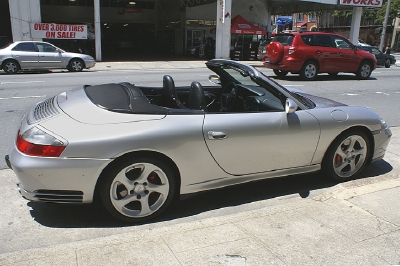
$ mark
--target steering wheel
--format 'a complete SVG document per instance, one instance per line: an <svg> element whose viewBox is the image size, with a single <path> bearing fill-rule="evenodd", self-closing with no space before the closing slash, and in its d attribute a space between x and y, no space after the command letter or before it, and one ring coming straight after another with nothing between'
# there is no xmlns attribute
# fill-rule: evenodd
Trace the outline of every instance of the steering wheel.
<svg viewBox="0 0 400 266"><path fill-rule="evenodd" d="M235 82L229 82L223 89L221 93L221 95L220 102L222 111L229 111L233 108L238 97L238 88Z"/></svg>

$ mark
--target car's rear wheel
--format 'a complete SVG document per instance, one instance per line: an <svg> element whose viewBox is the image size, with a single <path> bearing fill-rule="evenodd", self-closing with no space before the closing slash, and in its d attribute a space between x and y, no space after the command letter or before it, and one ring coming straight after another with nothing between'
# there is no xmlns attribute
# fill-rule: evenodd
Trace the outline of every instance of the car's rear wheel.
<svg viewBox="0 0 400 266"><path fill-rule="evenodd" d="M274 72L276 76L281 77L283 77L287 75L288 73L288 71L284 71L276 69L273 69L273 73Z"/></svg>
<svg viewBox="0 0 400 266"><path fill-rule="evenodd" d="M6 60L3 64L3 70L8 74L16 74L20 69L19 63L17 61L13 60Z"/></svg>
<svg viewBox="0 0 400 266"><path fill-rule="evenodd" d="M316 62L312 61L306 61L303 66L300 72L300 75L303 80L314 80L316 77L318 73L318 66Z"/></svg>
<svg viewBox="0 0 400 266"><path fill-rule="evenodd" d="M372 69L371 64L365 61L363 61L359 67L356 73L356 76L360 79L368 79L370 76L372 72Z"/></svg>
<svg viewBox="0 0 400 266"><path fill-rule="evenodd" d="M391 64L391 63L390 59L386 59L385 63L384 67L385 65L385 68L390 68Z"/></svg>
<svg viewBox="0 0 400 266"><path fill-rule="evenodd" d="M72 72L81 72L83 70L84 66L84 62L80 59L71 59L68 66L68 70Z"/></svg>
<svg viewBox="0 0 400 266"><path fill-rule="evenodd" d="M329 176L338 181L346 181L357 177L362 171L367 163L369 154L369 139L362 131L351 131L339 136L331 145L327 152L322 165L323 169Z"/></svg>
<svg viewBox="0 0 400 266"><path fill-rule="evenodd" d="M142 157L140 158L134 158L123 161L111 168L103 174L100 183L100 195L104 205L110 214L120 220L128 222L143 222L147 220L152 219L164 211L172 201L175 190L175 180L173 172L167 164L150 157Z"/></svg>

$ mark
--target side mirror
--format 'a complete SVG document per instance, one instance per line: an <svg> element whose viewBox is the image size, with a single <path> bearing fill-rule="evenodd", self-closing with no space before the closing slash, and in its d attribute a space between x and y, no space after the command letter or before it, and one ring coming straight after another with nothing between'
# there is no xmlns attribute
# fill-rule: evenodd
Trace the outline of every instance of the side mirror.
<svg viewBox="0 0 400 266"><path fill-rule="evenodd" d="M286 113L289 114L293 113L297 110L298 106L292 99L287 98L286 100L285 109Z"/></svg>
<svg viewBox="0 0 400 266"><path fill-rule="evenodd" d="M209 75L209 81L212 83L219 85L221 85L221 83L220 79L218 75Z"/></svg>

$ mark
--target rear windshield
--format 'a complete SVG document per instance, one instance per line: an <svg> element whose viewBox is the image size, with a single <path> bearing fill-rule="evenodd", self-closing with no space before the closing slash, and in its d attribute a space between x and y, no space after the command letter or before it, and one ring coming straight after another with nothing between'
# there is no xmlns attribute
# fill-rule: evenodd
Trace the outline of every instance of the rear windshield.
<svg viewBox="0 0 400 266"><path fill-rule="evenodd" d="M288 34L284 34L286 35L278 35L274 36L274 39L273 37L272 42L279 42L284 46L290 46L292 44L294 37L295 36Z"/></svg>

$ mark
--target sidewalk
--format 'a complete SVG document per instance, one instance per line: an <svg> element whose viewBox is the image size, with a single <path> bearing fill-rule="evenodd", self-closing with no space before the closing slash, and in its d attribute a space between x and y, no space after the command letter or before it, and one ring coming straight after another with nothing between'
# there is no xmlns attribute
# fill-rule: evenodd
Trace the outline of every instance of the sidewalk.
<svg viewBox="0 0 400 266"><path fill-rule="evenodd" d="M184 69L201 68L205 68L207 60L195 60L191 61L140 61L118 62L97 62L94 68L90 69L96 71L119 70L135 70L158 69ZM262 67L263 65L261 61L239 61L242 63L257 67Z"/></svg>
<svg viewBox="0 0 400 266"><path fill-rule="evenodd" d="M255 206L249 211L237 211L240 206L229 206L227 215L211 215L218 210L211 210L203 219L183 218L184 222L176 223L169 221L124 228L129 231L118 234L17 252L0 254L0 265L166 265L396 265L400 264L400 180L399 176L400 156L400 128L392 128L393 136L384 160L394 168L382 174L369 173L370 177L339 184L314 197L301 197L295 194L247 203ZM0 179L13 174L12 170L1 170ZM380 167L376 166L367 171L376 171ZM52 228L56 232L68 228Z"/></svg>

